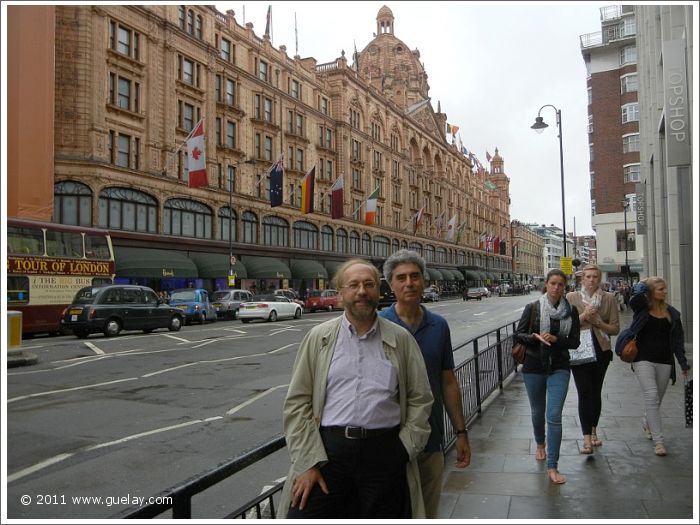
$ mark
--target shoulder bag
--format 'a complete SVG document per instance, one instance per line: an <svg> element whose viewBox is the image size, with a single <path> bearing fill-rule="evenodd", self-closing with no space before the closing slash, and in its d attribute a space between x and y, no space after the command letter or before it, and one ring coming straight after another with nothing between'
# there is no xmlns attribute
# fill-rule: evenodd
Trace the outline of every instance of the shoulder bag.
<svg viewBox="0 0 700 525"><path fill-rule="evenodd" d="M517 342L513 342L511 352L513 359L519 364L523 364L525 360L526 354L526 347L523 343ZM535 313L536 302L532 302L530 306L531 306L528 328L528 333L532 332L531 331Z"/></svg>

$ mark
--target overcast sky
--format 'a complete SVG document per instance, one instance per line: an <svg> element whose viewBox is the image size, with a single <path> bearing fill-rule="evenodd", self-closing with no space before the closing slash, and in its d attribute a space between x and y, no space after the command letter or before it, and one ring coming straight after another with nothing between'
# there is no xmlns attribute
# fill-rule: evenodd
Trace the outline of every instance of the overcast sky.
<svg viewBox="0 0 700 525"><path fill-rule="evenodd" d="M351 62L354 41L359 52L371 41L376 30L376 14L386 4L394 14L394 35L412 49L418 49L427 74L433 108L437 110L438 100L449 124L459 125L462 142L486 167L486 149L492 156L496 146L505 162L505 172L510 177L511 219L562 226L559 150L555 113L552 108L544 108L541 115L550 126L540 135L530 129L541 106L550 103L562 111L567 231L573 231L575 217L577 235L592 234L590 207L587 112L586 71L580 50L579 35L600 30L600 7L614 4L588 2L556 4L437 2L225 2L216 4L218 11L234 10L238 23L253 22L256 35L264 35L267 7L272 4L273 45L277 48L284 43L291 58L295 53L295 12L298 31L298 52L301 57L315 57L319 64L332 61L344 51Z"/></svg>

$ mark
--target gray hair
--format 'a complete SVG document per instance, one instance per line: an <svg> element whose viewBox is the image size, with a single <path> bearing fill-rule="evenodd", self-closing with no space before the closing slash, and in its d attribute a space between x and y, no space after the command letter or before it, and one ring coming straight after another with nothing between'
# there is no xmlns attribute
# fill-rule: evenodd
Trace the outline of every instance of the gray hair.
<svg viewBox="0 0 700 525"><path fill-rule="evenodd" d="M390 283L392 279L394 269L401 264L414 264L419 267L422 275L424 276L426 272L426 264L424 258L414 251L405 249L401 249L392 255L384 262L383 269L383 273L386 280Z"/></svg>

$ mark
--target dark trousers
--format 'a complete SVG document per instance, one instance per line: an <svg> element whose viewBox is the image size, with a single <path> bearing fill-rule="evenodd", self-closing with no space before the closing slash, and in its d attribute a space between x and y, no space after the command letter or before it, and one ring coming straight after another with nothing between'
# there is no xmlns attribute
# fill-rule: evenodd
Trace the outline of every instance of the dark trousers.
<svg viewBox="0 0 700 525"><path fill-rule="evenodd" d="M596 355L597 359L595 362L572 366L571 368L578 394L578 407L579 417L583 435L591 434L593 427L597 427L599 422L602 406L601 394L604 380L607 369L612 358L612 351L601 352L597 350Z"/></svg>
<svg viewBox="0 0 700 525"><path fill-rule="evenodd" d="M411 518L410 498L406 477L406 467L408 460L408 455L398 436L398 428L380 436L368 439L349 439L322 429L321 434L329 461L320 470L329 490L329 494L324 494L317 483L313 489L304 509L300 510L296 507L291 507L286 516L290 519L348 518L366 519L371 518Z"/></svg>

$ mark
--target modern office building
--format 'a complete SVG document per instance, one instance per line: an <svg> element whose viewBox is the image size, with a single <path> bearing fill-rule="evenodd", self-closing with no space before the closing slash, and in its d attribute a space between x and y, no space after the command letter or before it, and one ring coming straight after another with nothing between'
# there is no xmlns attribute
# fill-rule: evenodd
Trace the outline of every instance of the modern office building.
<svg viewBox="0 0 700 525"><path fill-rule="evenodd" d="M224 14L206 5L103 5L61 5L55 7L55 109L52 187L54 222L109 228L115 247L117 278L164 289L192 285L213 289L226 286L230 249L236 255L237 286L310 288L326 287L340 261L357 256L379 263L402 246L422 252L431 269L430 282L478 284L510 276L509 180L498 163L492 163L491 172L477 166L445 137L446 114L432 107L426 73L419 54L394 35L396 27L391 9L382 6L376 18L376 36L351 61L344 53L322 64L314 58L289 57L285 45L274 48L269 35L256 35L251 23L240 25L233 10ZM207 186L189 188L185 141L200 119L203 119ZM284 155L283 205L271 208L269 169ZM314 213L300 213L302 177L316 167ZM344 183L343 218L332 220L330 188L342 176ZM485 251L478 243L484 231L506 240L507 251ZM364 225L364 201L378 188L375 224ZM11 172L26 194L35 188L31 174ZM455 217L456 236L448 241L448 222ZM35 78L27 76L18 85L33 85Z"/></svg>
<svg viewBox="0 0 700 525"><path fill-rule="evenodd" d="M664 277L668 284L668 301L681 311L686 340L691 342L693 330L693 294L696 290L693 278L693 196L697 190L693 181L692 155L693 105L693 5L635 5L634 10L636 16L639 84L641 178L637 192L642 198L638 212L637 233L644 236L645 264L647 273Z"/></svg>
<svg viewBox="0 0 700 525"><path fill-rule="evenodd" d="M644 274L644 240L636 236L636 214L637 204L636 185L640 180L640 142L639 127L640 109L637 96L639 82L637 70L638 52L636 44L636 23L633 5L601 7L601 30L580 36L581 50L588 74L588 119L592 224L597 240L598 262L603 272L603 279L612 281L625 280L631 277L624 271L627 263L631 274Z"/></svg>

